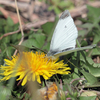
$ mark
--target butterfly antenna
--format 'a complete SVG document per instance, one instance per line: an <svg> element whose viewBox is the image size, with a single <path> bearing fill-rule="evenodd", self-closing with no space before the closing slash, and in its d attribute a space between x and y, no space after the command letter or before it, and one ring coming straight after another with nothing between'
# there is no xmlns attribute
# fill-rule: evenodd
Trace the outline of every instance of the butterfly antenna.
<svg viewBox="0 0 100 100"><path fill-rule="evenodd" d="M31 47L35 47L33 48L37 49L45 53L47 53L47 52L37 47L33 46Z"/></svg>

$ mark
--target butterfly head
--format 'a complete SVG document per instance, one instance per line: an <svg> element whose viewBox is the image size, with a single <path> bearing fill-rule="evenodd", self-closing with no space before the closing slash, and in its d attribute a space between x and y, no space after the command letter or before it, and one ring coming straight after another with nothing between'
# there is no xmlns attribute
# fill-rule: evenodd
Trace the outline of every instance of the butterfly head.
<svg viewBox="0 0 100 100"><path fill-rule="evenodd" d="M50 50L47 54L47 56L52 56L58 52L56 51L54 51Z"/></svg>
<svg viewBox="0 0 100 100"><path fill-rule="evenodd" d="M51 51L51 50L47 53L47 57L54 59L55 59L57 58L53 55L57 52L55 51Z"/></svg>

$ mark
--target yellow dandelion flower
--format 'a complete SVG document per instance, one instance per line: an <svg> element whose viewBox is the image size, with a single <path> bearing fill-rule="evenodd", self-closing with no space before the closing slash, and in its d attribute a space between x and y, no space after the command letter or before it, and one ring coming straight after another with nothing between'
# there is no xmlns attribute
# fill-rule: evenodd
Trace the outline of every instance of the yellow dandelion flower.
<svg viewBox="0 0 100 100"><path fill-rule="evenodd" d="M3 66L0 67L4 72L3 72L0 74L4 76L4 78L0 80L8 80L12 77L20 76L19 77L17 80L21 80L22 78L22 86L26 84L28 80L29 81L33 81L37 80L37 82L41 83L40 76L44 76L42 77L46 80L49 79L52 75L57 74L67 74L71 72L67 70L70 70L70 68L65 66L67 66L67 64L64 64L63 61L57 62L58 59L54 60L51 59L47 57L46 56L44 53L40 53L36 52L37 53L29 52L22 52L22 54L18 54L17 56L13 57L12 56L12 60L5 59L5 64L7 65Z"/></svg>

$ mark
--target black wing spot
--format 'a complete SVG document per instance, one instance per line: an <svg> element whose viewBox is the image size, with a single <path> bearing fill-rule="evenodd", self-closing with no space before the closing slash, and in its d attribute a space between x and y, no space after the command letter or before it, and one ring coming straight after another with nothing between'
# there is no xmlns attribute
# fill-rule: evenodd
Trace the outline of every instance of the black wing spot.
<svg viewBox="0 0 100 100"><path fill-rule="evenodd" d="M62 50L62 52L67 51L73 49L73 47L72 47L70 48L69 48Z"/></svg>
<svg viewBox="0 0 100 100"><path fill-rule="evenodd" d="M65 27L66 28L67 28L66 24Z"/></svg>

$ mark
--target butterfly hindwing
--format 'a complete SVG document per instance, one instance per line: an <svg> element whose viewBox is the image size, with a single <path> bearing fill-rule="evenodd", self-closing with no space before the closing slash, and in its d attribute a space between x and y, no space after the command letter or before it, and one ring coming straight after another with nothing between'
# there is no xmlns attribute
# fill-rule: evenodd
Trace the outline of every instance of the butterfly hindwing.
<svg viewBox="0 0 100 100"><path fill-rule="evenodd" d="M72 49L62 52L58 52L53 55L56 57L57 57L69 54L73 52L78 51L89 49L91 49L95 47L97 45L95 44L93 45L87 46L78 48Z"/></svg>

